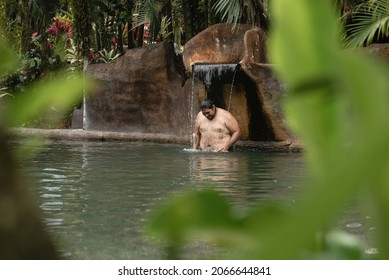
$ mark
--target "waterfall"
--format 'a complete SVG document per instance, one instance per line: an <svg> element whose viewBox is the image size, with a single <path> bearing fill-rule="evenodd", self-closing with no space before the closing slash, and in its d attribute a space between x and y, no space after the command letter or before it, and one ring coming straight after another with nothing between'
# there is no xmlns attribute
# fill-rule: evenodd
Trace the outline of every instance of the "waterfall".
<svg viewBox="0 0 389 280"><path fill-rule="evenodd" d="M230 111L232 100L232 95L234 83L236 74L236 69L233 74L232 82L231 85L229 97L228 102L227 111Z"/></svg>
<svg viewBox="0 0 389 280"><path fill-rule="evenodd" d="M194 79L192 79L191 92L190 96L189 97L189 105L188 116L190 124L190 143L191 147L193 147L194 141L194 133L193 135L194 127L194 120L195 122L194 115Z"/></svg>
<svg viewBox="0 0 389 280"><path fill-rule="evenodd" d="M235 78L236 73L240 68L240 64L193 64L192 69L193 77L197 78L202 81L208 90L211 88L212 84L216 81L224 81L224 83L229 83L231 80L231 86L228 99L227 110L230 111L232 100L232 95ZM194 87L192 83L192 103L193 101L193 97L194 93L193 94ZM190 109L193 108L193 102L191 105Z"/></svg>
<svg viewBox="0 0 389 280"><path fill-rule="evenodd" d="M193 66L193 76L203 81L206 86L210 87L214 78L220 79L225 76L232 73L234 75L237 70L239 70L240 66L239 64L196 64L194 65Z"/></svg>
<svg viewBox="0 0 389 280"><path fill-rule="evenodd" d="M82 124L83 129L85 130L89 127L88 126L87 120L88 122L87 116L86 99L86 94L85 90L86 88L84 84L83 100L83 104L82 108L83 112L82 113L83 117ZM83 72L84 82L85 84L86 71L89 64L89 61L87 57L85 56L84 55L83 66Z"/></svg>

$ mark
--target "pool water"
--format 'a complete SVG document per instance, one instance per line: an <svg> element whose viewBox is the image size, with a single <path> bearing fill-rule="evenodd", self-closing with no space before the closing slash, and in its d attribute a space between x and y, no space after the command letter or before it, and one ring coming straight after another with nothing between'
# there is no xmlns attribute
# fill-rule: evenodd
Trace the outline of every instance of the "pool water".
<svg viewBox="0 0 389 280"><path fill-rule="evenodd" d="M23 162L21 168L35 182L33 191L43 212L44 220L56 243L62 257L66 259L160 259L164 258L163 246L144 233L144 227L151 212L168 197L183 192L212 188L226 196L234 206L244 211L262 202L277 201L293 206L297 191L306 173L302 153L243 152L217 153L192 152L182 145L111 141L106 142L90 141L51 141L32 158ZM215 250L207 244L194 241L189 246L185 258L204 258Z"/></svg>

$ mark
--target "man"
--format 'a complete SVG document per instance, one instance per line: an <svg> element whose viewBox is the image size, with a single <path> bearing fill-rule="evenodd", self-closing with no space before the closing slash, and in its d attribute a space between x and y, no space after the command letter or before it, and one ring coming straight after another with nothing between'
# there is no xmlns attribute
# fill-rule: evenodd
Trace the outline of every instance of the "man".
<svg viewBox="0 0 389 280"><path fill-rule="evenodd" d="M201 111L197 114L194 130L193 149L197 150L200 146L202 150L206 151L227 152L238 139L241 133L237 120L233 117L231 113L221 108L215 106L212 100L206 98L200 105Z"/></svg>

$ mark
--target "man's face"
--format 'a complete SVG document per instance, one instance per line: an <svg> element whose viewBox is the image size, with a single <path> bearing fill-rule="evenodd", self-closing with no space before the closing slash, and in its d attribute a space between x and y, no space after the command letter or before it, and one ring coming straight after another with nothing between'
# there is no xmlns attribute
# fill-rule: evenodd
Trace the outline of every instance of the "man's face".
<svg viewBox="0 0 389 280"><path fill-rule="evenodd" d="M214 105L212 108L208 109L206 108L202 109L202 113L207 119L212 120L214 117L216 113L216 109Z"/></svg>

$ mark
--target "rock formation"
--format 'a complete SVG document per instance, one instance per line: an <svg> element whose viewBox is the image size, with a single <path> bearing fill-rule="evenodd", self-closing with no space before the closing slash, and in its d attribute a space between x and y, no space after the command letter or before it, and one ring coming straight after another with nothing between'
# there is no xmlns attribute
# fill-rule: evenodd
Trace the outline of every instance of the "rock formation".
<svg viewBox="0 0 389 280"><path fill-rule="evenodd" d="M188 137L188 106L187 97L183 95L181 72L177 63L177 58L171 45L164 43L159 43L143 48L129 50L121 57L112 64L93 64L88 67L87 72L95 81L97 85L95 90L86 98L85 105L86 112L84 128L88 130L113 131L145 133L170 134L175 136Z"/></svg>
<svg viewBox="0 0 389 280"><path fill-rule="evenodd" d="M250 25L238 25L236 29L232 29L232 25L224 24L216 24L201 32L185 44L181 63L172 45L161 43L149 46L145 48L128 50L125 54L112 64L95 64L89 66L87 72L97 82L96 90L86 98L85 105L86 113L84 126L86 130L115 131L137 133L146 133L170 135L188 142L195 115L199 109L198 105L202 98L208 97L214 100L216 105L229 110L237 118L242 130L242 141L290 141L294 137L288 130L282 115L281 100L283 92L282 85L273 73L271 65L267 64L266 47L266 35L260 28ZM237 71L212 80L213 85L207 85L193 73L193 67L200 64L214 65L235 64Z"/></svg>
<svg viewBox="0 0 389 280"><path fill-rule="evenodd" d="M241 70L232 84L226 88L232 88L232 102L229 101L229 92L224 91L220 97L208 90L206 93L202 92L201 85L197 86L199 100L207 96L214 99L218 106L227 107L226 103L231 103L230 111L237 119L242 129L242 140L267 141L286 141L294 138L287 128L281 109L283 91L282 84L273 73L271 65L267 64L267 51L266 42L267 38L265 32L258 27L250 25L240 25L235 29L229 24L216 24L203 31L189 41L185 46L185 50L183 54L183 60L186 70L195 80L195 84L199 83L192 74L193 67L200 64L239 64Z"/></svg>

